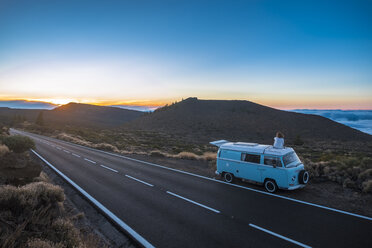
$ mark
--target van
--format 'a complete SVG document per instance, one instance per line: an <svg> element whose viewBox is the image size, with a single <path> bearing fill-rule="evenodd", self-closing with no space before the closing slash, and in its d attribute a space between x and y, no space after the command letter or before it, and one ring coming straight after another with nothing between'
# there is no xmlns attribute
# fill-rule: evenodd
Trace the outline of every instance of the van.
<svg viewBox="0 0 372 248"><path fill-rule="evenodd" d="M217 167L216 174L221 176L227 182L232 183L237 178L250 182L262 184L268 192L273 193L278 189L292 190L305 187L309 180L309 174L304 168L304 166L293 149L289 147L285 147L281 149L275 148L270 145L264 145L255 143L235 142L231 142L224 140L220 140L209 143L219 147L217 155Z"/></svg>

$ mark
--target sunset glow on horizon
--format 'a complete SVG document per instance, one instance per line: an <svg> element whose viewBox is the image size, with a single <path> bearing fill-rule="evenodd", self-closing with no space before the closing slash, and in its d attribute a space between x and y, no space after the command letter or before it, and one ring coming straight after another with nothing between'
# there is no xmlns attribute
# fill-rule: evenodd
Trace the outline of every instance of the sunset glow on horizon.
<svg viewBox="0 0 372 248"><path fill-rule="evenodd" d="M55 2L38 0L34 1L22 1L21 5L8 0L0 3L0 83L0 101L13 100L43 101L59 105L74 102L108 106L113 105L146 106L157 107L191 97L202 99L231 100L246 100L281 109L372 109L372 33L370 29L372 4L362 1L338 1L333 4L326 5L321 1L306 3L295 1L280 2L268 1L233 3L218 1L213 4L202 1L175 2L171 4L164 2L142 4L138 3L91 1L87 4L71 1Z"/></svg>

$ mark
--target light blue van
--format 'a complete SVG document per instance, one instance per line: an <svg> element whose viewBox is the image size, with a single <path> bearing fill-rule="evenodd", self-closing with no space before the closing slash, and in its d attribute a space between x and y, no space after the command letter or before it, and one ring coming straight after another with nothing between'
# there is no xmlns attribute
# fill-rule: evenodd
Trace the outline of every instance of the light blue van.
<svg viewBox="0 0 372 248"><path fill-rule="evenodd" d="M233 142L229 142L225 140L220 140L209 143L219 147L217 158L217 167L216 174L222 176L225 181L231 183L236 178L244 179L245 181L259 183L264 185L266 191L273 193L279 188L281 189L292 190L305 187L309 179L309 173L304 168L304 166L293 149L288 147L281 149L275 148L269 145L263 145L255 143Z"/></svg>

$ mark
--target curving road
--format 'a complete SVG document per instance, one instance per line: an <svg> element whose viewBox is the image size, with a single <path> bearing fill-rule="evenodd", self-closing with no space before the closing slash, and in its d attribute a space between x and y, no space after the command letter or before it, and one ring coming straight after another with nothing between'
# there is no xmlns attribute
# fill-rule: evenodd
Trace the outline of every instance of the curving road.
<svg viewBox="0 0 372 248"><path fill-rule="evenodd" d="M133 159L116 154L100 151L43 136L12 129L10 133L28 136L36 142L35 153L57 169L86 192L145 241L144 246L167 247L294 247L372 247L372 218L349 213L287 198L236 185L231 185L215 180L167 168L154 164Z"/></svg>

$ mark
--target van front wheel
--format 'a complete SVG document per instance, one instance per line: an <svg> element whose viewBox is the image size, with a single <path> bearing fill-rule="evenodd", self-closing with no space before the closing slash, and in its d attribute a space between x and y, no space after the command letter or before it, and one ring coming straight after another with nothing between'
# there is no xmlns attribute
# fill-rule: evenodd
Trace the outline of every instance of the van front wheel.
<svg viewBox="0 0 372 248"><path fill-rule="evenodd" d="M274 193L278 188L274 180L268 179L264 182L264 184L265 190L270 193Z"/></svg>
<svg viewBox="0 0 372 248"><path fill-rule="evenodd" d="M223 177L225 182L232 183L234 180L234 175L231 173L226 173L228 172L224 173Z"/></svg>

